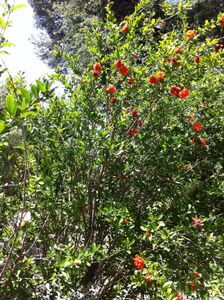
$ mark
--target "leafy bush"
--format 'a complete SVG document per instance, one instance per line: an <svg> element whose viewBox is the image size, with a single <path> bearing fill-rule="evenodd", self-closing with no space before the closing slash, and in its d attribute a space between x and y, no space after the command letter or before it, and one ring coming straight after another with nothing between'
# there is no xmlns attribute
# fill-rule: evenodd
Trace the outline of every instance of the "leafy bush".
<svg viewBox="0 0 224 300"><path fill-rule="evenodd" d="M13 189L10 194L6 194L7 183L2 186L1 201L1 299L217 299L224 293L223 270L223 220L224 212L223 189L223 81L223 46L216 36L218 31L223 32L223 13L201 27L193 28L188 24L185 12L190 7L189 3L173 6L166 3L163 7L166 18L162 20L154 17L149 0L144 0L137 5L134 13L118 24L110 9L111 3L107 7L107 22L95 22L92 30L85 29L90 58L89 65L84 69L79 68L79 57L62 54L70 66L70 75L55 74L51 79L39 80L28 88L22 81L9 85L5 109L1 116L1 157L8 151L8 138L14 132L18 134L17 145L13 144L8 161L14 156L16 160L11 163ZM64 85L61 97L55 90L55 84L58 80ZM172 23L173 17L178 17L178 22ZM166 31L167 21L170 27Z"/></svg>

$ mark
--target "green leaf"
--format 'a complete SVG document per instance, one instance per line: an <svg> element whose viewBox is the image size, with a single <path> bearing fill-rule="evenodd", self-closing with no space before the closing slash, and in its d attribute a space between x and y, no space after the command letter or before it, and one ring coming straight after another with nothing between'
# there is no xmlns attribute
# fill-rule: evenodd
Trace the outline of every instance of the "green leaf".
<svg viewBox="0 0 224 300"><path fill-rule="evenodd" d="M30 104L31 100L31 97L29 92L23 87L20 88L21 93L25 99L26 101L26 103Z"/></svg>
<svg viewBox="0 0 224 300"><path fill-rule="evenodd" d="M5 126L5 122L1 120L0 121L0 133L4 130Z"/></svg>
<svg viewBox="0 0 224 300"><path fill-rule="evenodd" d="M14 6L12 9L12 11L15 11L19 9L23 8L27 6L26 4L21 4Z"/></svg>
<svg viewBox="0 0 224 300"><path fill-rule="evenodd" d="M16 103L14 97L12 95L8 95L6 98L6 108L10 115L15 116L17 107L16 108Z"/></svg>
<svg viewBox="0 0 224 300"><path fill-rule="evenodd" d="M14 46L16 45L10 42L4 42L0 45L3 47L7 47Z"/></svg>
<svg viewBox="0 0 224 300"><path fill-rule="evenodd" d="M0 21L0 25L2 29L5 29L6 28L6 24L3 18L1 16Z"/></svg>

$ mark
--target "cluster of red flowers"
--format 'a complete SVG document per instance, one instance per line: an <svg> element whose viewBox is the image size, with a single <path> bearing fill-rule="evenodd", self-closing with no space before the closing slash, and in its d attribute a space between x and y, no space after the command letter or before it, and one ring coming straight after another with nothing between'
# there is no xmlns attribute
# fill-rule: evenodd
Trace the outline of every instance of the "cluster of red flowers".
<svg viewBox="0 0 224 300"><path fill-rule="evenodd" d="M127 75L129 72L130 71L129 68L122 63L121 64L121 60L119 59L117 60L116 60L114 64L117 69L118 69L120 74L123 75Z"/></svg>
<svg viewBox="0 0 224 300"><path fill-rule="evenodd" d="M157 73L149 78L149 82L152 84L156 84L159 82L157 81L161 81L164 80L165 74L163 71L158 71Z"/></svg>
<svg viewBox="0 0 224 300"><path fill-rule="evenodd" d="M139 129L137 128L133 128L129 130L128 133L128 137L132 137L131 136L139 133Z"/></svg>
<svg viewBox="0 0 224 300"><path fill-rule="evenodd" d="M170 93L175 96L180 97L178 98L183 99L189 96L189 91L186 87L181 90L178 86L172 86L170 90Z"/></svg>
<svg viewBox="0 0 224 300"><path fill-rule="evenodd" d="M144 268L145 262L144 258L142 256L136 255L135 255L134 259L133 257L134 264L138 270L142 270Z"/></svg>
<svg viewBox="0 0 224 300"><path fill-rule="evenodd" d="M223 28L224 26L224 18L223 16L220 20L220 23Z"/></svg>
<svg viewBox="0 0 224 300"><path fill-rule="evenodd" d="M181 64L181 62L178 62L176 58L164 58L164 62L163 60L164 64L168 63L172 63L173 64L177 67L179 67ZM177 52L180 53L182 52Z"/></svg>

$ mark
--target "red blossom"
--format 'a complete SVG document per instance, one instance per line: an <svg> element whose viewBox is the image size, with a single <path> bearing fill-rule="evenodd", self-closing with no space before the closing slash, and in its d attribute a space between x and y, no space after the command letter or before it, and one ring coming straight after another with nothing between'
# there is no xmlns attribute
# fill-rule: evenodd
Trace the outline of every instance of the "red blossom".
<svg viewBox="0 0 224 300"><path fill-rule="evenodd" d="M192 290L195 290L197 286L197 284L195 283L190 283L190 286Z"/></svg>
<svg viewBox="0 0 224 300"><path fill-rule="evenodd" d="M193 137L191 141L193 145L194 144L196 143L196 139L194 138Z"/></svg>
<svg viewBox="0 0 224 300"><path fill-rule="evenodd" d="M134 53L133 55L134 59L138 59L139 58L139 54L138 53Z"/></svg>
<svg viewBox="0 0 224 300"><path fill-rule="evenodd" d="M138 126L141 128L143 125L143 123L141 119L138 121Z"/></svg>
<svg viewBox="0 0 224 300"><path fill-rule="evenodd" d="M197 123L193 124L193 127L194 131L199 132L202 128L202 127L201 123Z"/></svg>
<svg viewBox="0 0 224 300"><path fill-rule="evenodd" d="M207 144L206 139L202 138L201 138L200 141L200 147L202 148L206 147L206 142Z"/></svg>
<svg viewBox="0 0 224 300"><path fill-rule="evenodd" d="M130 129L128 132L128 137L132 137L131 136L139 133L139 129L137 128L132 128L134 129Z"/></svg>
<svg viewBox="0 0 224 300"><path fill-rule="evenodd" d="M148 230L146 233L146 237L150 237L151 236L151 232Z"/></svg>
<svg viewBox="0 0 224 300"><path fill-rule="evenodd" d="M125 218L124 220L124 224L127 225L129 222L128 218Z"/></svg>
<svg viewBox="0 0 224 300"><path fill-rule="evenodd" d="M191 123L197 118L193 115L189 117L185 120L190 123Z"/></svg>
<svg viewBox="0 0 224 300"><path fill-rule="evenodd" d="M197 63L201 62L200 61L200 57L196 56L194 58L194 62Z"/></svg>
<svg viewBox="0 0 224 300"><path fill-rule="evenodd" d="M148 283L151 283L155 280L153 278L148 275L146 275L145 278Z"/></svg>
<svg viewBox="0 0 224 300"><path fill-rule="evenodd" d="M125 33L126 33L130 30L129 29L127 22L122 28L122 32Z"/></svg>
<svg viewBox="0 0 224 300"><path fill-rule="evenodd" d="M133 134L138 134L139 133L139 129L138 128L134 128L133 130Z"/></svg>
<svg viewBox="0 0 224 300"><path fill-rule="evenodd" d="M119 59L115 61L114 64L117 69L121 69L120 68L122 65L121 60Z"/></svg>
<svg viewBox="0 0 224 300"><path fill-rule="evenodd" d="M164 80L165 74L163 71L158 71L155 76L158 80Z"/></svg>
<svg viewBox="0 0 224 300"><path fill-rule="evenodd" d="M172 63L177 63L177 62L176 58L173 58L171 59Z"/></svg>
<svg viewBox="0 0 224 300"><path fill-rule="evenodd" d="M193 218L192 221L193 226L198 229L199 228L201 227L201 220L198 218Z"/></svg>
<svg viewBox="0 0 224 300"><path fill-rule="evenodd" d="M201 276L200 275L198 272L194 272L193 275L193 277L197 278Z"/></svg>
<svg viewBox="0 0 224 300"><path fill-rule="evenodd" d="M111 97L109 100L109 104L112 105L114 105L116 102L116 98L115 97Z"/></svg>
<svg viewBox="0 0 224 300"><path fill-rule="evenodd" d="M136 84L136 80L135 77L131 76L133 77L128 78L128 83L132 85L135 85Z"/></svg>
<svg viewBox="0 0 224 300"><path fill-rule="evenodd" d="M218 42L215 46L215 51L218 52L223 48L223 45L219 43Z"/></svg>
<svg viewBox="0 0 224 300"><path fill-rule="evenodd" d="M183 300L182 295L181 297L181 293L177 293L176 296L177 300Z"/></svg>
<svg viewBox="0 0 224 300"><path fill-rule="evenodd" d="M183 99L189 96L189 90L186 88L185 88L179 92L179 98Z"/></svg>
<svg viewBox="0 0 224 300"><path fill-rule="evenodd" d="M138 113L137 109L133 109L131 113L132 113L132 117L134 118L137 117Z"/></svg>
<svg viewBox="0 0 224 300"><path fill-rule="evenodd" d="M119 70L120 74L123 75L127 75L129 72L129 68L123 64L122 64Z"/></svg>
<svg viewBox="0 0 224 300"><path fill-rule="evenodd" d="M175 96L179 96L180 90L180 88L176 86L172 86L170 90L170 93Z"/></svg>
<svg viewBox="0 0 224 300"><path fill-rule="evenodd" d="M150 83L155 85L156 84L158 83L158 78L155 76L151 76L149 79Z"/></svg>
<svg viewBox="0 0 224 300"><path fill-rule="evenodd" d="M175 51L175 53L182 53L183 51L183 49L181 48L176 48Z"/></svg>
<svg viewBox="0 0 224 300"><path fill-rule="evenodd" d="M224 26L224 18L223 16L220 20L220 23L223 28Z"/></svg>
<svg viewBox="0 0 224 300"><path fill-rule="evenodd" d="M101 64L100 63L96 63L93 67L93 75L96 76L100 75L100 74L102 70Z"/></svg>
<svg viewBox="0 0 224 300"><path fill-rule="evenodd" d="M109 85L106 91L111 94L114 94L116 92L116 88L112 85Z"/></svg>
<svg viewBox="0 0 224 300"><path fill-rule="evenodd" d="M134 259L133 257L134 264L138 270L142 270L144 268L145 262L143 257L138 255L135 255Z"/></svg>
<svg viewBox="0 0 224 300"><path fill-rule="evenodd" d="M189 39L193 39L195 37L196 33L194 30L188 30L184 35L185 37Z"/></svg>

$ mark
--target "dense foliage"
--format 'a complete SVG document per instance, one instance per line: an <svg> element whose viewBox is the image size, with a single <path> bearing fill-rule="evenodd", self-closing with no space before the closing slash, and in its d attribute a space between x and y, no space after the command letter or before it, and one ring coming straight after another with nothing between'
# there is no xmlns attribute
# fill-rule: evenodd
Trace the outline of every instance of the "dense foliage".
<svg viewBox="0 0 224 300"><path fill-rule="evenodd" d="M224 124L223 115L224 55L222 41L217 38L224 31L224 13L219 13L214 20L206 21L203 26L197 27L187 23L186 12L191 3L175 6L166 3L163 7L164 19L157 18L151 10L151 0L143 0L136 7L134 13L119 23L111 10L111 3L106 8L106 22L98 20L84 30L89 60L87 65L81 67L79 56L59 53L69 65L69 75L55 73L50 79L38 80L29 86L20 78L14 79L9 77L6 87L6 102L1 112L0 129L1 169L5 171L0 178L1 185L0 204L1 217L0 228L0 280L1 284L0 299L179 299L221 299L224 292L224 276L223 231L224 212L223 153L224 145L223 134ZM61 86L59 93L55 87L59 81Z"/></svg>

